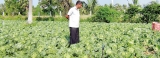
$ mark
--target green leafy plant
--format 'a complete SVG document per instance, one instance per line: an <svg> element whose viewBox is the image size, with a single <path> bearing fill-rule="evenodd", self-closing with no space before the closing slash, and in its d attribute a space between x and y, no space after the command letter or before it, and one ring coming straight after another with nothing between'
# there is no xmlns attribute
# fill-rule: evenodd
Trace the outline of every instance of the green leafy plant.
<svg viewBox="0 0 160 58"><path fill-rule="evenodd" d="M136 5L130 5L130 6L127 10L124 17L124 21L127 22L135 23L138 22L142 22L139 20L140 16L141 7L140 7Z"/></svg>
<svg viewBox="0 0 160 58"><path fill-rule="evenodd" d="M120 19L120 15L121 17L120 12L116 11L116 10L111 8L107 6L101 6L92 18L92 21L95 22L108 22L106 23L113 22L118 22Z"/></svg>
<svg viewBox="0 0 160 58"><path fill-rule="evenodd" d="M77 58L105 58L109 58L107 57L114 58L143 58L148 57L155 58L159 58L160 54L160 32L156 32L151 30L151 24L135 23L108 23L90 22L81 22L80 27L80 43L73 45L72 45L68 49L69 30L68 26L68 22L54 21L55 22L49 21L35 21L34 20L32 24L26 24L26 21L18 20L0 20L0 58L28 58Z"/></svg>
<svg viewBox="0 0 160 58"><path fill-rule="evenodd" d="M155 2L151 2L151 4L150 4L145 7L144 8L141 13L143 16L141 18L142 22L145 23L149 23L153 21L158 21L158 19L157 19L160 13L160 4L159 4Z"/></svg>

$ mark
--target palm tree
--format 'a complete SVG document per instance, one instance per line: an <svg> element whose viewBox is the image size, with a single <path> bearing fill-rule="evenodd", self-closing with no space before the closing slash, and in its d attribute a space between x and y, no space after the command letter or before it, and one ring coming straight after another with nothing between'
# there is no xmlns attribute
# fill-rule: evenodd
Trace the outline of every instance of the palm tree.
<svg viewBox="0 0 160 58"><path fill-rule="evenodd" d="M127 5L123 5L123 9L124 13L125 13L127 9Z"/></svg>
<svg viewBox="0 0 160 58"><path fill-rule="evenodd" d="M6 12L8 15L13 15L13 11L14 12L15 12L17 8L16 4L16 0L3 0L6 2L4 4L6 8ZM11 13L12 13L12 14L11 14Z"/></svg>
<svg viewBox="0 0 160 58"><path fill-rule="evenodd" d="M123 11L123 7L119 4L118 3L114 5L114 8L118 11Z"/></svg>
<svg viewBox="0 0 160 58"><path fill-rule="evenodd" d="M137 5L138 4L138 0L132 0L134 5Z"/></svg>
<svg viewBox="0 0 160 58"><path fill-rule="evenodd" d="M58 4L60 10L61 10L63 15L66 15L69 10L72 6L72 0L59 0L56 2L60 4ZM62 12L62 10L63 10L63 11Z"/></svg>
<svg viewBox="0 0 160 58"><path fill-rule="evenodd" d="M128 1L128 5L131 7L132 6L131 2L130 4L128 0L127 0Z"/></svg>
<svg viewBox="0 0 160 58"><path fill-rule="evenodd" d="M29 0L29 6L28 19L28 23L31 24L32 22L32 0Z"/></svg>
<svg viewBox="0 0 160 58"><path fill-rule="evenodd" d="M4 15L5 8L4 4L0 4L0 14L1 12L4 17Z"/></svg>
<svg viewBox="0 0 160 58"><path fill-rule="evenodd" d="M19 0L19 4L20 8L19 6L20 9L19 10L20 14L25 15L27 15L25 14L29 12L27 12L29 9L29 1L27 0Z"/></svg>
<svg viewBox="0 0 160 58"><path fill-rule="evenodd" d="M82 0L83 6L87 11L90 11L90 15L93 13L94 9L97 4L97 0L87 0L88 3L86 3L83 1Z"/></svg>
<svg viewBox="0 0 160 58"><path fill-rule="evenodd" d="M62 9L60 8L65 8L61 6L65 3L62 3L62 0L39 0L39 3L41 7L43 12L48 13L50 13L51 16L54 16L56 14L54 13L60 10Z"/></svg>
<svg viewBox="0 0 160 58"><path fill-rule="evenodd" d="M28 8L29 3L28 5L28 2L30 1L26 0L3 0L6 2L4 4L6 9L5 10L8 15L11 15L12 12L12 15L16 14L17 16L18 12L19 12L24 15L26 15L26 12Z"/></svg>
<svg viewBox="0 0 160 58"><path fill-rule="evenodd" d="M97 0L92 0L92 5L90 10L93 14L94 9L97 4Z"/></svg>

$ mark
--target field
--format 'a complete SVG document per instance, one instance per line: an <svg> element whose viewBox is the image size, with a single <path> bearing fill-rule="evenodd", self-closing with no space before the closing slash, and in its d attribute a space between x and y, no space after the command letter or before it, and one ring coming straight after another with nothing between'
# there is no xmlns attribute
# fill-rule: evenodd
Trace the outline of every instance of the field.
<svg viewBox="0 0 160 58"><path fill-rule="evenodd" d="M160 32L156 32L151 30L151 24L133 23L103 23L81 22L80 25L80 38L81 42L77 44L72 45L68 48L69 33L68 22L62 22L54 21L56 22L48 21L35 21L30 25L26 24L26 21L12 21L6 20L4 21L0 20L0 58L102 58L152 58L159 58L160 56Z"/></svg>

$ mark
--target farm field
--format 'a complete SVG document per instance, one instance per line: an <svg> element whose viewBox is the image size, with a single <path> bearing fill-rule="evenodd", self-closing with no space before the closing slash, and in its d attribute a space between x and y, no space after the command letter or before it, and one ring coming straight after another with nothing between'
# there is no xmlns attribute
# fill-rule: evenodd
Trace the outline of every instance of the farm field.
<svg viewBox="0 0 160 58"><path fill-rule="evenodd" d="M69 33L68 22L50 21L35 21L30 25L26 24L26 21L18 21L0 20L0 58L102 58L152 58L160 58L160 32L158 32L152 31L151 24L135 23L102 23L94 22L96 23L90 22L81 22L80 25L80 43L72 45L68 48Z"/></svg>

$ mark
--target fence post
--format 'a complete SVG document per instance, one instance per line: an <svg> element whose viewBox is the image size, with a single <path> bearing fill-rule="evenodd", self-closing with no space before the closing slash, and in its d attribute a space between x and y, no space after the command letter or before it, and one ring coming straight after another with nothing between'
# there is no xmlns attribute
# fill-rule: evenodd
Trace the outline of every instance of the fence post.
<svg viewBox="0 0 160 58"><path fill-rule="evenodd" d="M52 16L51 11L50 12L50 16Z"/></svg>
<svg viewBox="0 0 160 58"><path fill-rule="evenodd" d="M14 16L14 12L12 12L12 16Z"/></svg>
<svg viewBox="0 0 160 58"><path fill-rule="evenodd" d="M90 11L90 17L92 15L92 11Z"/></svg>
<svg viewBox="0 0 160 58"><path fill-rule="evenodd" d="M62 14L60 10L60 17L62 17Z"/></svg>
<svg viewBox="0 0 160 58"><path fill-rule="evenodd" d="M38 12L38 17L40 17L40 12Z"/></svg>
<svg viewBox="0 0 160 58"><path fill-rule="evenodd" d="M18 15L21 15L19 11Z"/></svg>
<svg viewBox="0 0 160 58"><path fill-rule="evenodd" d="M2 15L5 16L4 11Z"/></svg>

